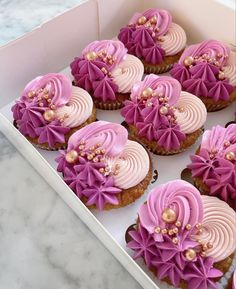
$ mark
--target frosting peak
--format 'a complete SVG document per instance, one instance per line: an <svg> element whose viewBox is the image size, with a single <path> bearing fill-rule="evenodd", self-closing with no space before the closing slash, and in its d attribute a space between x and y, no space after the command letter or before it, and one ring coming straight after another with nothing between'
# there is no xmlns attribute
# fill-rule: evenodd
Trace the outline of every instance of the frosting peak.
<svg viewBox="0 0 236 289"><path fill-rule="evenodd" d="M58 166L57 171L62 172L65 181L76 194L80 198L89 206L95 205L101 211L106 204L119 205L120 196L117 195L123 190L131 188L140 183L148 174L150 165L149 156L143 147L139 144L133 141L128 140L128 135L127 131L121 124L111 123L104 121L98 121L86 126L76 132L69 138L68 145L66 152L62 152L60 157L57 158Z"/></svg>
<svg viewBox="0 0 236 289"><path fill-rule="evenodd" d="M126 101L121 113L125 117L125 121L129 124L133 124L137 129L140 136L145 137L150 141L155 140L157 144L168 150L179 148L186 137L186 135L196 131L202 127L205 122L207 113L206 109L202 101L193 95L185 92L181 92L181 86L179 82L171 77L165 76L160 77L151 73L150 75L146 76L143 81L136 82L131 91L131 101Z"/></svg>
<svg viewBox="0 0 236 289"><path fill-rule="evenodd" d="M101 41L95 41L91 43L84 49L80 58L77 56L71 64L71 72L74 77L75 84L83 88L92 93L92 96L103 101L116 101L116 92L123 93L129 93L133 84L142 78L143 72L144 70L142 62L137 58L131 55L127 54L127 50L121 41L109 40L103 40Z"/></svg>
<svg viewBox="0 0 236 289"><path fill-rule="evenodd" d="M172 16L168 11L160 9L149 9L141 13L135 13L129 22L128 26L122 28L118 36L119 40L122 41L128 50L129 53L143 59L148 63L157 64L161 63L166 55L174 55L181 51L185 47L186 43L186 35L184 31L181 27L176 24L172 22Z"/></svg>
<svg viewBox="0 0 236 289"><path fill-rule="evenodd" d="M210 195L217 196L227 202L232 202L232 206L235 210L236 188L236 171L235 167L236 163L236 124L232 124L225 128L220 126L216 126L211 129L204 132L199 152L195 155L191 156L192 163L189 166L192 172L193 177L201 178L209 190Z"/></svg>

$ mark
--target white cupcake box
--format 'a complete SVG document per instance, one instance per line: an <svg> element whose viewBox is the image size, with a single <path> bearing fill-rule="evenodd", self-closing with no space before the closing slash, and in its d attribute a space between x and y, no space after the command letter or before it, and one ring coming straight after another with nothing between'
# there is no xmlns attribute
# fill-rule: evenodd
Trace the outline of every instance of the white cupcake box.
<svg viewBox="0 0 236 289"><path fill-rule="evenodd" d="M230 0L226 1L220 0L140 0L118 0L114 1L108 0L90 0L56 17L18 39L0 48L0 129L30 163L58 193L61 197L130 273L145 289L172 288L164 283L156 280L145 268L142 262L136 262L131 258L132 252L127 250L124 237L127 227L135 221L139 207L146 199L147 193L133 204L123 208L106 212L89 211L64 182L59 174L55 171L56 166L55 159L57 152L50 152L37 149L26 140L12 124L12 118L11 107L20 94L26 83L35 77L50 72L63 72L71 77L68 66L75 56L79 55L84 46L95 39L111 39L117 35L120 28L126 24L134 12L153 7L168 9L172 14L175 22L179 24L185 29L190 43L194 43L207 39L217 39L233 44L234 38L234 28L235 12ZM189 155L193 153L199 145L199 141L195 145L183 153L173 156L152 156L154 169L158 170L159 176L157 181L149 189L153 186L173 179L180 178L180 174L189 162ZM214 125L219 124L224 125L233 119L236 105L232 104L231 106L218 112L209 113L205 128L210 128ZM118 111L112 112L98 110L98 119L106 120L121 123L123 120Z"/></svg>

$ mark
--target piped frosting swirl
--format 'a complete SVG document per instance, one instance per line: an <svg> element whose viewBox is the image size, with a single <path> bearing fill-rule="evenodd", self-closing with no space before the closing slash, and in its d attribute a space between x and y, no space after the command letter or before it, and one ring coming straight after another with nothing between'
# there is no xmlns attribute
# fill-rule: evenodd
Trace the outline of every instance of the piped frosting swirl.
<svg viewBox="0 0 236 289"><path fill-rule="evenodd" d="M178 149L181 145L182 141L186 138L187 134L194 132L201 128L205 122L207 113L204 104L198 98L191 94L185 92L181 92L181 86L179 82L172 78L167 76L160 77L152 74L145 77L143 81L136 82L131 91L131 100L125 102L125 105L121 112L124 117L126 122L133 125L137 128L138 133L141 137L145 137L149 140L153 140L157 141L157 144L163 147L167 150L174 149Z"/></svg>
<svg viewBox="0 0 236 289"><path fill-rule="evenodd" d="M171 71L171 75L180 82L184 90L198 96L211 98L215 101L224 100L224 101L229 99L232 92L235 88L236 83L235 70L236 72L235 52L232 52L229 47L225 44L215 40L209 40L189 46L183 53L180 58L178 64L175 65Z"/></svg>
<svg viewBox="0 0 236 289"><path fill-rule="evenodd" d="M90 92L94 98L100 99L103 101L116 101L116 93L129 93L133 84L137 81L141 80L144 70L143 65L139 59L131 55L127 54L127 50L122 42L114 40L102 40L100 41L95 41L86 46L82 53L82 57L76 57L71 64L71 72L74 77L74 80L76 85L85 89Z"/></svg>
<svg viewBox="0 0 236 289"><path fill-rule="evenodd" d="M193 239L201 241L203 243L211 243L213 247L206 251L207 256L214 257L214 262L218 262L223 260L232 254L236 249L236 215L233 209L231 209L228 205L217 198L216 197L202 196L203 204L204 216L202 224L202 232L199 234L194 236Z"/></svg>
<svg viewBox="0 0 236 289"><path fill-rule="evenodd" d="M65 181L80 198L86 198L86 205L94 205L101 211L107 203L115 205L120 204L116 195L120 193L122 189L132 188L141 182L148 174L150 165L149 156L143 147L139 144L133 141L128 140L128 134L126 129L119 124L102 121L97 121L77 131L69 138L67 150L60 155L57 159L59 164L57 169L62 173Z"/></svg>
<svg viewBox="0 0 236 289"><path fill-rule="evenodd" d="M145 60L146 62L154 64L158 64L162 62L165 56L174 55L178 53L183 50L186 44L186 35L183 29L178 25L172 22L172 16L168 11L160 9L149 9L141 13L135 13L131 18L127 26L122 28L118 36L119 40L122 41L128 50L129 53L134 55Z"/></svg>
<svg viewBox="0 0 236 289"><path fill-rule="evenodd" d="M208 187L210 195L219 197L221 199L227 202L235 209L236 209L236 161L236 124L232 124L225 128L220 126L216 126L211 129L204 132L199 152L195 155L190 156L192 162L188 167L191 169L193 178L200 178L207 187Z"/></svg>
<svg viewBox="0 0 236 289"><path fill-rule="evenodd" d="M24 89L20 98L12 108L14 118L21 133L32 138L37 138L37 142L40 144L48 144L49 148L53 148L55 144L65 144L65 134L73 127L80 125L86 121L92 113L93 105L90 95L84 90L73 87L70 80L65 75L57 73L50 73L43 76L39 76L28 83Z"/></svg>

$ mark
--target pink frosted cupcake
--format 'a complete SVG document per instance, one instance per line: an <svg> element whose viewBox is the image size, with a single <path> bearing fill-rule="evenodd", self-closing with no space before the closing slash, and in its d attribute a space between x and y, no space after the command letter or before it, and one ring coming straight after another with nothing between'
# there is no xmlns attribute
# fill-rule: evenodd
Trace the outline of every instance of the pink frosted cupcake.
<svg viewBox="0 0 236 289"><path fill-rule="evenodd" d="M181 91L181 86L179 82L171 77L165 76L160 77L152 74L145 77L143 81L138 82L133 86L131 94L131 100L126 101L121 113L124 117L127 124L130 135L136 140L143 144L154 153L164 155L168 155L178 153L186 149L193 144L202 133L202 127L205 122L207 113L204 104L195 96L189 93Z"/></svg>
<svg viewBox="0 0 236 289"><path fill-rule="evenodd" d="M178 63L171 71L171 75L180 82L184 90L189 92L199 97L204 103L208 111L215 111L223 108L227 106L231 103L236 100L236 53L230 50L230 49L227 45L215 40L209 40L188 47L182 55Z"/></svg>
<svg viewBox="0 0 236 289"><path fill-rule="evenodd" d="M149 184L152 176L151 170L152 168L147 151L137 142L128 140L127 130L119 124L111 123L103 121L97 121L79 130L70 137L67 150L62 152L60 156L56 159L58 163L57 170L63 174L64 180L87 207L102 210L106 210L125 206L133 202L142 195Z"/></svg>
<svg viewBox="0 0 236 289"><path fill-rule="evenodd" d="M43 149L51 150L55 150L66 146L67 141L70 135L83 126L96 120L96 112L91 97L85 90L71 85L71 81L63 74L50 73L36 78L27 84L20 98L12 108L14 123L21 133L31 142L35 145Z"/></svg>
<svg viewBox="0 0 236 289"><path fill-rule="evenodd" d="M172 16L168 11L159 9L149 9L141 13L135 13L130 20L127 26L122 28L118 36L119 40L123 42L129 53L134 55L141 59L144 65L145 73L154 73L158 74L170 70L174 63L178 61L186 45L186 35L183 29L178 25L172 21Z"/></svg>
<svg viewBox="0 0 236 289"><path fill-rule="evenodd" d="M192 163L188 166L191 169L192 175L196 185L202 193L207 195L216 196L229 204L236 211L236 124L232 124L225 128L220 126L216 126L211 129L204 132L201 144L196 154L191 156Z"/></svg>
<svg viewBox="0 0 236 289"><path fill-rule="evenodd" d="M127 50L121 41L103 40L101 41L95 41L91 43L82 51L82 55L80 57L76 57L71 64L71 72L74 78L75 85L83 88L91 94L95 105L98 108L109 110L118 109L122 107L124 101L130 97L130 92L132 87L135 82L141 80L143 75L144 70L143 65L140 60L136 57L127 53Z"/></svg>
<svg viewBox="0 0 236 289"><path fill-rule="evenodd" d="M136 224L128 229L127 236L128 247L134 251L134 259L142 258L149 269L160 279L167 282L176 288L207 289L218 289L217 282L223 274L231 270L231 266L236 247L236 229L235 224L236 214L227 204L217 198L208 196L201 196L198 190L190 184L184 181L179 180L175 180L158 186L150 192L145 203L141 207L138 213L138 219ZM229 278L226 273L225 278Z"/></svg>

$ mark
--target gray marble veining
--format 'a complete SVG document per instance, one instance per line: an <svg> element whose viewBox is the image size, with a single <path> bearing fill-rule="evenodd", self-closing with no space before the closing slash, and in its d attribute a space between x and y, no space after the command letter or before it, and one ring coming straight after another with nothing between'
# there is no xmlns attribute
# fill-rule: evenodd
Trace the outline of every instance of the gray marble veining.
<svg viewBox="0 0 236 289"><path fill-rule="evenodd" d="M119 289L123 288L136 289L142 288L116 260L62 200L57 194L35 171L0 132L0 289L49 289L53 288L62 289ZM64 1L60 0L43 0L33 1L27 0L17 1L0 0L0 44L4 44L28 31L59 13L81 2L77 0Z"/></svg>
<svg viewBox="0 0 236 289"><path fill-rule="evenodd" d="M1 133L0 136L0 146L1 150L0 157L0 273L0 289L47 289L52 288L63 289L67 288L74 289L82 288L115 289L125 288L136 289L141 288L129 274L104 247L89 230L60 198L34 170L27 162L6 139Z"/></svg>

